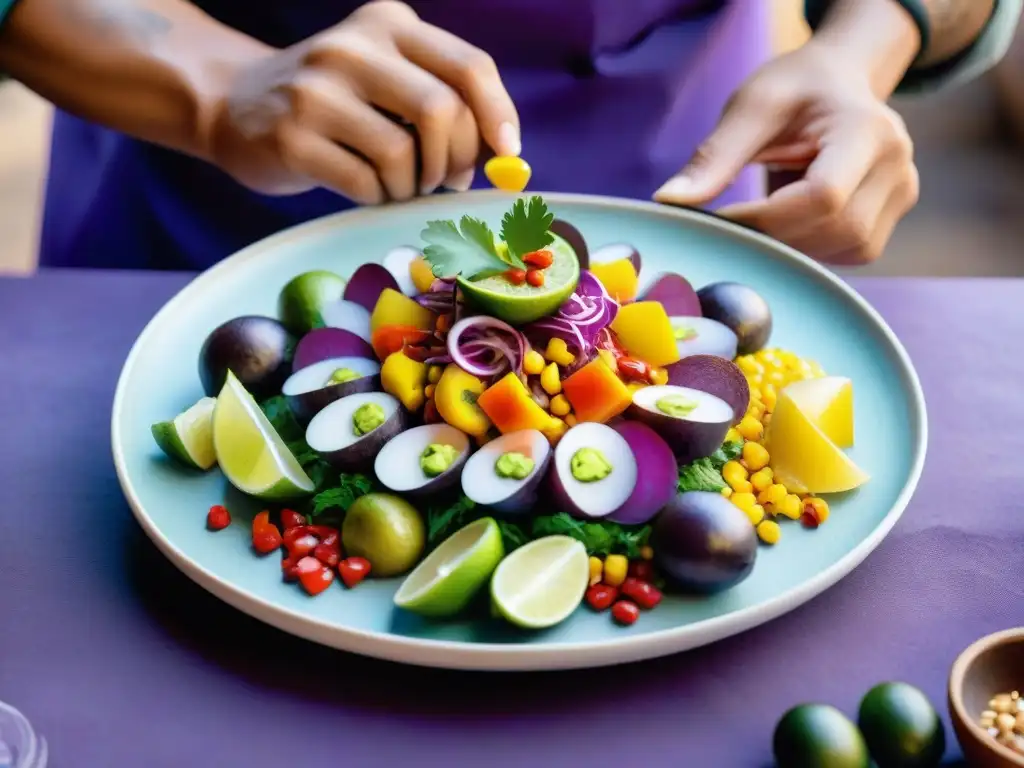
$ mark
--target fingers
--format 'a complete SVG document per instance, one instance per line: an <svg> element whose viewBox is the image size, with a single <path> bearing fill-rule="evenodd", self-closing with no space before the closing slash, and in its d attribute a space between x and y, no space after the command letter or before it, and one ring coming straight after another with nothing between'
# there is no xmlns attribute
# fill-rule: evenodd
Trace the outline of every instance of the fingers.
<svg viewBox="0 0 1024 768"><path fill-rule="evenodd" d="M490 55L442 29L425 23L402 27L396 31L395 41L399 51L410 61L441 79L459 93L471 109L484 140L498 155L519 155L521 151L520 126L517 110L502 81L494 61Z"/></svg>
<svg viewBox="0 0 1024 768"><path fill-rule="evenodd" d="M277 136L278 147L282 163L291 173L317 182L362 205L374 205L385 201L385 192L374 168L367 162L315 131L290 122L280 126Z"/></svg>

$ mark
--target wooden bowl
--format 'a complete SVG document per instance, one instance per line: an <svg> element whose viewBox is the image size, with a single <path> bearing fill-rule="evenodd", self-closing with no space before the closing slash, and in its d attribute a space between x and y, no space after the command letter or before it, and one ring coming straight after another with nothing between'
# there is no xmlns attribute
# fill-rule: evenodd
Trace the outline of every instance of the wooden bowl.
<svg viewBox="0 0 1024 768"><path fill-rule="evenodd" d="M968 764L974 768L1024 768L1024 756L1001 745L977 724L980 714L987 709L989 700L996 694L1016 690L1024 693L1024 628L1017 628L989 635L978 640L962 652L951 668L948 690L949 709L954 730Z"/></svg>

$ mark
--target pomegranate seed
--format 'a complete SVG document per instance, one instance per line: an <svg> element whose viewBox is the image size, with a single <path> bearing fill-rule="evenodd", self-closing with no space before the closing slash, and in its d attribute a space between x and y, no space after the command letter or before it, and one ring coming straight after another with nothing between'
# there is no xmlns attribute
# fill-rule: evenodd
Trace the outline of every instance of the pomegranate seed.
<svg viewBox="0 0 1024 768"><path fill-rule="evenodd" d="M254 517L252 525L252 530L254 534L258 531L270 525L269 516L269 512L265 510L259 513Z"/></svg>
<svg viewBox="0 0 1024 768"><path fill-rule="evenodd" d="M312 525L307 526L307 530L315 536L321 541L327 539L331 534L338 535L338 529L325 525Z"/></svg>
<svg viewBox="0 0 1024 768"><path fill-rule="evenodd" d="M805 510L801 515L800 520L803 525L808 528L815 529L819 527L820 523L818 516L813 510L805 508Z"/></svg>
<svg viewBox="0 0 1024 768"><path fill-rule="evenodd" d="M306 534L294 539L290 542L284 542L289 555L297 559L301 558L312 553L319 545L317 538L311 534Z"/></svg>
<svg viewBox="0 0 1024 768"><path fill-rule="evenodd" d="M214 505L209 510L207 517L207 526L209 530L214 531L222 530L230 525L231 519L230 514L224 505Z"/></svg>
<svg viewBox="0 0 1024 768"><path fill-rule="evenodd" d="M306 520L304 516L293 510L289 509L283 509L280 514L282 527L286 531L293 528L306 525Z"/></svg>
<svg viewBox="0 0 1024 768"><path fill-rule="evenodd" d="M612 617L618 623L624 625L631 625L635 623L639 617L639 609L636 604L627 600L620 600L612 606Z"/></svg>
<svg viewBox="0 0 1024 768"><path fill-rule="evenodd" d="M361 557L350 557L341 561L338 565L338 572L344 585L349 588L353 588L369 575L371 568L369 561Z"/></svg>
<svg viewBox="0 0 1024 768"><path fill-rule="evenodd" d="M650 584L639 580L635 578L627 578L620 588L622 595L631 599L644 609L652 609L661 602L662 594L657 588Z"/></svg>
<svg viewBox="0 0 1024 768"><path fill-rule="evenodd" d="M340 548L340 533L334 530L333 532L322 538L321 543L326 546Z"/></svg>
<svg viewBox="0 0 1024 768"><path fill-rule="evenodd" d="M332 568L338 565L341 558L340 546L334 545L328 545L325 541L317 545L313 551L313 556L324 565Z"/></svg>
<svg viewBox="0 0 1024 768"><path fill-rule="evenodd" d="M297 527L286 528L283 533L283 542L286 547L289 547L298 539L308 535L313 535L309 529L309 526L295 526Z"/></svg>
<svg viewBox="0 0 1024 768"><path fill-rule="evenodd" d="M545 279L543 271L532 269L526 272L526 282L533 287L539 287L544 285Z"/></svg>
<svg viewBox="0 0 1024 768"><path fill-rule="evenodd" d="M252 539L252 544L255 550L261 554L267 554L276 550L282 546L282 537L276 525L268 523L266 526L253 532Z"/></svg>
<svg viewBox="0 0 1024 768"><path fill-rule="evenodd" d="M299 576L299 572L297 566L298 559L294 557L284 557L281 562L283 577L286 582L293 582L298 580Z"/></svg>
<svg viewBox="0 0 1024 768"><path fill-rule="evenodd" d="M306 556L299 559L295 566L297 574L301 576L304 573L309 573L316 572L324 566L314 557L310 556Z"/></svg>
<svg viewBox="0 0 1024 768"><path fill-rule="evenodd" d="M596 611L600 612L609 608L618 596L618 592L617 588L599 583L589 587L586 593L585 598L588 604Z"/></svg>
<svg viewBox="0 0 1024 768"><path fill-rule="evenodd" d="M630 562L628 572L629 576L643 582L653 582L655 575L654 566L650 561L642 560Z"/></svg>
<svg viewBox="0 0 1024 768"><path fill-rule="evenodd" d="M334 572L321 564L318 571L302 571L299 576L300 582L307 593L312 596L318 595L329 587L334 581Z"/></svg>

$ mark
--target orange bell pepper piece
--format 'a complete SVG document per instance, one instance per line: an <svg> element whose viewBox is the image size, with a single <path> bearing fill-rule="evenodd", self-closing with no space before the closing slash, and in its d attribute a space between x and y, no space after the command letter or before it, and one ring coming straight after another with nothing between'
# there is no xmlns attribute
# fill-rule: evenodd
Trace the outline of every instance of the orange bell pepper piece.
<svg viewBox="0 0 1024 768"><path fill-rule="evenodd" d="M584 421L605 423L625 411L632 401L631 392L618 376L601 358L597 357L562 382L563 393L569 401L578 422Z"/></svg>
<svg viewBox="0 0 1024 768"><path fill-rule="evenodd" d="M534 429L542 431L551 426L551 417L534 401L526 387L514 372L510 372L478 396L477 403L498 430L503 434L526 429Z"/></svg>

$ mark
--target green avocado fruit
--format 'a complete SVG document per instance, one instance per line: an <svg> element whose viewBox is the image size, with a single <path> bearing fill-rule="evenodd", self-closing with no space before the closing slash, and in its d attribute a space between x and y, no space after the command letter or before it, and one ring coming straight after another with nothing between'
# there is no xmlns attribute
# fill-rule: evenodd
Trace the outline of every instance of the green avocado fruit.
<svg viewBox="0 0 1024 768"><path fill-rule="evenodd" d="M946 748L945 731L940 717L924 693L914 686L901 682L883 682L872 688L862 699L859 710L858 723L872 757L879 768L933 768L940 764Z"/></svg>
<svg viewBox="0 0 1024 768"><path fill-rule="evenodd" d="M278 310L280 320L289 331L300 336L315 328L323 325L321 313L322 307L340 300L346 286L345 279L332 272L323 269L303 273L295 277L283 288L279 297Z"/></svg>
<svg viewBox="0 0 1024 768"><path fill-rule="evenodd" d="M773 739L773 751L778 768L869 768L870 762L868 748L863 737L855 724L836 708L829 705L809 703L795 706L785 713L776 726Z"/></svg>

